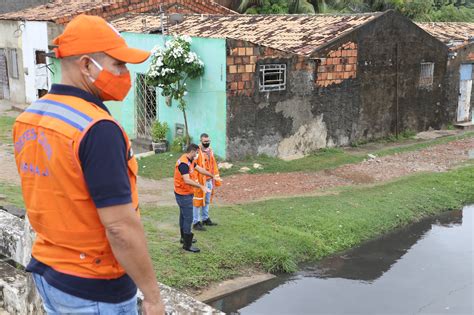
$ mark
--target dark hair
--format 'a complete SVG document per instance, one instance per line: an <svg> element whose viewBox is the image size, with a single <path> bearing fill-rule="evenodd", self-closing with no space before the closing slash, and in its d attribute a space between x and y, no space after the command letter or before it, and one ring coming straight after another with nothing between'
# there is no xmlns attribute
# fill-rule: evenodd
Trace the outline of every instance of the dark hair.
<svg viewBox="0 0 474 315"><path fill-rule="evenodd" d="M200 135L200 139L205 138L209 138L209 135L207 133L203 133Z"/></svg>
<svg viewBox="0 0 474 315"><path fill-rule="evenodd" d="M199 148L199 146L193 143L191 143L187 148L186 153L190 153L192 151L197 151Z"/></svg>

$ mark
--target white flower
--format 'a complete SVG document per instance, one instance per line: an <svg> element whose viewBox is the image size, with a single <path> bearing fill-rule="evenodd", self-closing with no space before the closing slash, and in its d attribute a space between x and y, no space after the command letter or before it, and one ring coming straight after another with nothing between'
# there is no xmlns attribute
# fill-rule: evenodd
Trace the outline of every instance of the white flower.
<svg viewBox="0 0 474 315"><path fill-rule="evenodd" d="M192 43L190 42L192 41L190 36L186 35L182 35L184 36L181 36L181 39L188 43Z"/></svg>

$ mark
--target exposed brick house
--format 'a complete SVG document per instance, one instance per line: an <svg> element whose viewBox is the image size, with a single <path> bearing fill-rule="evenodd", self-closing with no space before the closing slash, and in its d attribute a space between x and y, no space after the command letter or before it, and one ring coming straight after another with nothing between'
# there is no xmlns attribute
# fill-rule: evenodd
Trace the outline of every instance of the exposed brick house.
<svg viewBox="0 0 474 315"><path fill-rule="evenodd" d="M50 75L46 69L47 60L44 55L49 50L48 46L54 38L60 34L65 26L71 19L80 14L98 15L110 20L129 13L158 12L162 10L169 13L230 14L237 13L209 0L51 0L47 4L30 7L19 11L0 14L0 98L6 98L18 103L29 103L35 100L47 91L50 85ZM6 64L7 71L2 70Z"/></svg>
<svg viewBox="0 0 474 315"><path fill-rule="evenodd" d="M474 117L473 113L474 107L474 90L472 87L472 82L474 78L474 23L459 23L449 22L439 23L418 23L419 26L445 44L449 50L447 57L447 70L445 86L445 105L456 110L450 112L454 115L449 119L454 122L460 127L468 127L474 125Z"/></svg>
<svg viewBox="0 0 474 315"><path fill-rule="evenodd" d="M447 69L446 60L449 51L448 47L406 18L392 11L382 13L351 15L308 15L194 16L186 17L183 22L171 28L171 32L199 37L226 38L227 72L227 158L235 158L258 154L285 157L297 157L323 147L342 146L399 133L405 130L421 131L430 128L439 128L452 121L455 109L444 104L443 85Z"/></svg>

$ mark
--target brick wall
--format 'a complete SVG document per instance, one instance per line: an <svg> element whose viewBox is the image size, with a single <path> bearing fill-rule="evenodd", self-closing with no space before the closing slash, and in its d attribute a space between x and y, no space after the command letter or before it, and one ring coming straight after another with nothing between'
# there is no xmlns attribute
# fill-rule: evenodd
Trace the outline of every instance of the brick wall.
<svg viewBox="0 0 474 315"><path fill-rule="evenodd" d="M297 57L293 55L267 47L259 46L249 42L238 40L231 40L227 55L227 96L245 95L250 96L258 89L258 75L257 62L270 58L297 58L297 62L292 65L292 69L301 70L307 68L307 63L303 57Z"/></svg>
<svg viewBox="0 0 474 315"><path fill-rule="evenodd" d="M185 14L189 13L206 14L236 14L236 12L219 5L210 0L125 0L112 3L105 3L102 7L89 10L82 12L73 12L54 19L54 22L60 24L66 24L78 14L82 13L90 15L95 15L100 16L106 19L110 19L128 13L141 13L159 11L160 5L166 12L168 7L170 7L170 13L177 13L177 12Z"/></svg>
<svg viewBox="0 0 474 315"><path fill-rule="evenodd" d="M324 58L320 58L320 63L317 70L316 85L320 87L326 87L332 84L338 84L349 78L356 78L357 70L357 44L352 42L347 42L337 49L329 52L327 54Z"/></svg>

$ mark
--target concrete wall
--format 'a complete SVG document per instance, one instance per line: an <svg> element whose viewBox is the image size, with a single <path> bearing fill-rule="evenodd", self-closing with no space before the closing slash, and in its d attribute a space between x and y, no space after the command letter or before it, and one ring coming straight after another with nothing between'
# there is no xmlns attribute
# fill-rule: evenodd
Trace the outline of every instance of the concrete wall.
<svg viewBox="0 0 474 315"><path fill-rule="evenodd" d="M451 112L450 121L454 123L457 119L457 111L460 89L460 70L461 64L468 63L474 63L474 42L455 51L456 55L448 58L447 63L447 72L445 84L446 88L445 98L445 102L446 106L450 108ZM474 109L474 88L471 95L471 113L473 113ZM474 114L471 114L473 123L474 121ZM474 79L474 72L473 77Z"/></svg>
<svg viewBox="0 0 474 315"><path fill-rule="evenodd" d="M36 61L35 52L38 50L48 52L48 28L46 22L26 22L22 37L23 55L23 65L25 72L25 90L26 102L30 103L38 99L37 89L46 87L44 88L49 91L51 79L49 71L43 66L37 66ZM46 85L39 85L38 77L45 75Z"/></svg>
<svg viewBox="0 0 474 315"><path fill-rule="evenodd" d="M12 48L17 49L18 71L19 75L19 79L13 79L9 74L9 79L10 101L17 103L23 103L26 101L25 88L25 81L23 65L24 64L23 51L22 31L20 30L24 28L24 22L13 21L3 20L0 23L0 48ZM7 64L11 61L7 56Z"/></svg>
<svg viewBox="0 0 474 315"><path fill-rule="evenodd" d="M304 58L238 41L228 40L227 76L228 104L228 158L240 158L247 155L264 154L283 157L298 157L320 148L347 145L355 142L379 138L407 129L417 131L440 127L449 121L452 109L443 107L443 88L446 65L447 48L420 29L409 20L393 12L388 12L378 19L359 28L342 38L317 52L310 58ZM275 92L258 92L258 70L260 65L266 63L283 63L287 65L287 90ZM420 88L419 83L421 62L435 62L433 85L428 88ZM238 64L250 61L251 68ZM399 69L397 90L397 59Z"/></svg>

